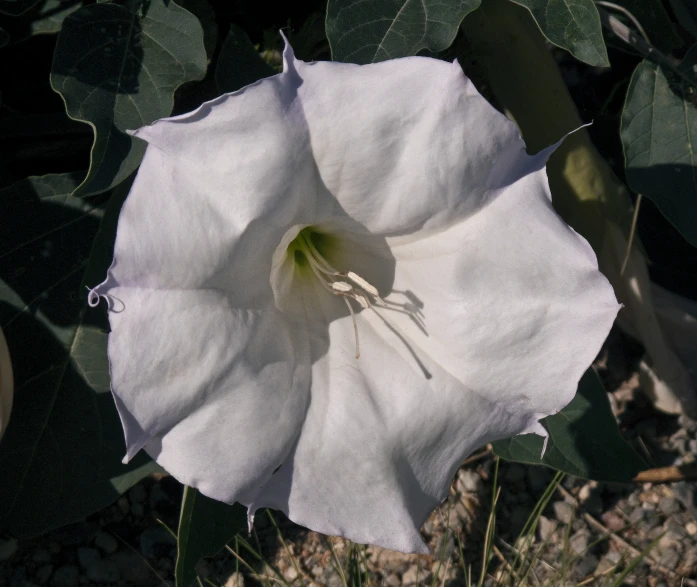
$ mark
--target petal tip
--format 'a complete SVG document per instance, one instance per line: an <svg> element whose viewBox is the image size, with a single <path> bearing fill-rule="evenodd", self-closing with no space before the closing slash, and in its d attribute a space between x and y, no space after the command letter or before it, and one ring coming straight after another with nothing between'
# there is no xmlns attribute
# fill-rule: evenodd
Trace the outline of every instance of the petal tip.
<svg viewBox="0 0 697 587"><path fill-rule="evenodd" d="M296 60L293 49L291 45L283 31L279 29L279 32L284 42L283 57L283 72L286 73L290 70L294 69L294 64Z"/></svg>

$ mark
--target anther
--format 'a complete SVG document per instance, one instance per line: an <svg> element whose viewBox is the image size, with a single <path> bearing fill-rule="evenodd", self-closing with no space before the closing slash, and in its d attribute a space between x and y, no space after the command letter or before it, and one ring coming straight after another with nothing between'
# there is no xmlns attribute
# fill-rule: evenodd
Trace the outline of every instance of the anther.
<svg viewBox="0 0 697 587"><path fill-rule="evenodd" d="M378 298L379 294L378 290L374 286L364 279L355 273L350 270L346 275L347 277L366 292L372 296Z"/></svg>

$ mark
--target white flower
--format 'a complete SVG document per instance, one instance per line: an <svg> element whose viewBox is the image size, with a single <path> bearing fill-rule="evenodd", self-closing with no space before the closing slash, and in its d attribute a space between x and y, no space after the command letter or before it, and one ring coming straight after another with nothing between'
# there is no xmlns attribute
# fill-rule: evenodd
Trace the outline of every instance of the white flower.
<svg viewBox="0 0 697 587"><path fill-rule="evenodd" d="M515 126L480 96L458 65L425 58L406 58L367 66L298 62L286 45L283 73L219 98L188 114L162 120L133 133L150 144L120 216L113 263L106 280L90 296L91 305L103 294L110 302L109 354L113 391L124 426L129 458L143 447L177 479L218 500L283 510L294 521L315 530L402 551L427 552L418 528L445 496L457 465L476 448L493 440L531 431L545 434L538 420L561 409L573 398L579 378L598 352L619 308L588 244L553 212L544 166L550 151L528 157Z"/></svg>

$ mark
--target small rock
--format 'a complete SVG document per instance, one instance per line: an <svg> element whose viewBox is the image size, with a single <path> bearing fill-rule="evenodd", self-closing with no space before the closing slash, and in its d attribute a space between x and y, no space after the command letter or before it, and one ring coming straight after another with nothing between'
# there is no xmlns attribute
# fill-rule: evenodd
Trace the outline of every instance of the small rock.
<svg viewBox="0 0 697 587"><path fill-rule="evenodd" d="M556 519L565 524L569 524L572 520L574 515L573 507L565 501L558 501L553 504L553 509Z"/></svg>
<svg viewBox="0 0 697 587"><path fill-rule="evenodd" d="M466 469L461 469L458 473L456 487L460 493L477 493L480 489L482 485L482 481L479 475L473 471Z"/></svg>
<svg viewBox="0 0 697 587"><path fill-rule="evenodd" d="M646 511L640 508L635 508L629 516L629 520L631 524L635 525L639 523L645 519Z"/></svg>
<svg viewBox="0 0 697 587"><path fill-rule="evenodd" d="M53 565L47 564L38 568L35 574L35 577L38 583L42 585L46 583L49 579L53 571Z"/></svg>
<svg viewBox="0 0 697 587"><path fill-rule="evenodd" d="M298 577L298 572L295 567L294 565L291 565L285 570L284 575L287 580L292 582L293 581ZM228 586L226 582L226 587L234 587L234 585L232 586Z"/></svg>
<svg viewBox="0 0 697 587"><path fill-rule="evenodd" d="M233 572L228 578L225 583L223 587L245 587L244 577L241 573L237 572ZM295 572L295 576L291 578L286 571L286 578L292 581L297 577L297 572L291 565L291 569Z"/></svg>
<svg viewBox="0 0 697 587"><path fill-rule="evenodd" d="M128 514L130 510L130 506L127 498L122 496L117 501L117 506L120 512L124 515L128 515Z"/></svg>
<svg viewBox="0 0 697 587"><path fill-rule="evenodd" d="M73 565L67 565L57 569L53 575L52 580L52 585L56 587L76 587L79 583L79 568Z"/></svg>
<svg viewBox="0 0 697 587"><path fill-rule="evenodd" d="M657 561L662 565L672 570L676 568L680 562L680 555L677 551L670 549L663 551Z"/></svg>
<svg viewBox="0 0 697 587"><path fill-rule="evenodd" d="M132 487L128 492L128 496L131 504L137 503L139 504L145 502L147 498L147 490L141 485L139 484Z"/></svg>
<svg viewBox="0 0 697 587"><path fill-rule="evenodd" d="M421 579L423 582L423 571L416 565L412 565L402 574L402 582L405 587L410 586L417 585Z"/></svg>
<svg viewBox="0 0 697 587"><path fill-rule="evenodd" d="M93 548L86 547L82 547L77 550L78 561L83 569L88 569L92 565L97 562L101 560L101 556L98 550Z"/></svg>
<svg viewBox="0 0 697 587"><path fill-rule="evenodd" d="M667 515L671 515L680 512L680 507L679 503L677 499L673 497L664 497L660 499L658 505L658 509L663 513Z"/></svg>
<svg viewBox="0 0 697 587"><path fill-rule="evenodd" d="M157 558L168 553L170 549L176 545L176 540L163 526L156 526L146 529L140 536L140 549L143 555L150 558ZM162 551L167 551L166 553Z"/></svg>
<svg viewBox="0 0 697 587"><path fill-rule="evenodd" d="M109 556L107 560L113 561L116 565L121 576L129 586L134 585L142 586L149 585L157 578L144 559L136 553L132 551L119 551Z"/></svg>
<svg viewBox="0 0 697 587"><path fill-rule="evenodd" d="M628 506L635 508L639 507L641 504L638 493L634 492L628 496L627 501Z"/></svg>
<svg viewBox="0 0 697 587"><path fill-rule="evenodd" d="M687 533L691 536L695 536L697 533L697 524L694 522L689 522L685 525L685 529Z"/></svg>
<svg viewBox="0 0 697 587"><path fill-rule="evenodd" d="M688 451L691 453L697 453L697 439L691 439L688 444Z"/></svg>
<svg viewBox="0 0 697 587"><path fill-rule="evenodd" d="M392 573L384 579L382 583L390 587L399 587L402 585L402 581L398 575L394 573Z"/></svg>
<svg viewBox="0 0 697 587"><path fill-rule="evenodd" d="M584 502L591 497L592 491L594 487L590 483L586 483L579 491L578 495L578 499L582 502Z"/></svg>
<svg viewBox="0 0 697 587"><path fill-rule="evenodd" d="M32 561L38 564L45 564L50 563L52 558L51 554L47 549L39 548L33 553L32 557Z"/></svg>
<svg viewBox="0 0 697 587"><path fill-rule="evenodd" d="M324 569L319 565L315 565L310 569L310 573L313 577L318 578L322 576L324 571Z"/></svg>
<svg viewBox="0 0 697 587"><path fill-rule="evenodd" d="M8 560L16 553L18 546L18 540L14 538L10 538L5 540L0 540L0 561Z"/></svg>
<svg viewBox="0 0 697 587"><path fill-rule="evenodd" d="M607 571L611 568L616 566L619 562L621 558L621 554L619 552L611 551L606 554L600 561L598 565L595 570L595 574L599 575Z"/></svg>
<svg viewBox="0 0 697 587"><path fill-rule="evenodd" d="M586 577L586 576L591 574L598 565L599 563L598 559L592 555L588 555L583 557L576 563L575 568L576 572L582 577Z"/></svg>
<svg viewBox="0 0 697 587"><path fill-rule="evenodd" d="M618 514L613 511L609 511L602 514L601 519L611 532L616 532L622 529L625 525L624 521Z"/></svg>
<svg viewBox="0 0 697 587"><path fill-rule="evenodd" d="M572 537L569 541L569 546L572 551L579 555L584 554L588 549L588 534L585 532L579 532Z"/></svg>
<svg viewBox="0 0 697 587"><path fill-rule="evenodd" d="M121 578L119 569L115 562L108 560L99 560L90 566L87 570L87 577L93 581L103 583L116 583Z"/></svg>
<svg viewBox="0 0 697 587"><path fill-rule="evenodd" d="M544 542L550 539L553 533L557 526L557 523L549 519L544 516L540 516L538 523L538 535L540 539Z"/></svg>
<svg viewBox="0 0 697 587"><path fill-rule="evenodd" d="M110 534L106 532L100 531L96 536L94 542L96 546L106 554L111 554L115 552L118 548L118 543L116 539Z"/></svg>

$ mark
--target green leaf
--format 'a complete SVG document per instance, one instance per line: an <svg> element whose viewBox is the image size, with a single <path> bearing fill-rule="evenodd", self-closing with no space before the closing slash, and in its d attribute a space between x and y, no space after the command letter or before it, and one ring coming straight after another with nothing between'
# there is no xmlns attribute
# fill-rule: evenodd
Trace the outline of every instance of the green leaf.
<svg viewBox="0 0 697 587"><path fill-rule="evenodd" d="M570 52L574 57L591 65L598 66L610 66L602 34L602 29L599 14L592 0L510 0L524 7L530 11L545 37L552 43Z"/></svg>
<svg viewBox="0 0 697 587"><path fill-rule="evenodd" d="M130 486L157 467L143 454L126 466L120 462L125 452L123 433L110 391L106 348L107 328L104 310L88 308L80 284L102 216L102 205L69 196L85 175L81 173L31 177L0 191L0 324L7 339L15 376L14 405L8 429L0 444L0 531L26 538L79 519L108 505Z"/></svg>
<svg viewBox="0 0 697 587"><path fill-rule="evenodd" d="M43 0L0 0L0 13L12 16L19 16L33 8Z"/></svg>
<svg viewBox="0 0 697 587"><path fill-rule="evenodd" d="M130 137L125 131L139 128L172 113L174 91L185 82L200 79L205 75L207 61L201 26L196 17L172 1L158 0L131 0L122 5L107 3L86 6L66 18L58 38L51 75L51 85L64 99L69 117L92 125L95 136L88 175L74 195L84 196L101 193L120 183L138 167L146 144Z"/></svg>
<svg viewBox="0 0 697 587"><path fill-rule="evenodd" d="M79 9L82 4L82 0L42 0L19 16L13 17L0 15L0 24L7 32L10 42L17 43L36 34L53 34L59 32L66 17Z"/></svg>
<svg viewBox="0 0 697 587"><path fill-rule="evenodd" d="M333 60L363 64L414 55L424 49L436 52L446 49L454 40L460 24L465 16L480 5L481 0L372 0L368 2L361 0L329 0L327 9L326 30L331 49Z"/></svg>
<svg viewBox="0 0 697 587"><path fill-rule="evenodd" d="M627 180L633 190L650 198L667 218L693 246L697 246L697 85L694 81L697 73L697 46L693 46L686 55L677 72L666 70L648 60L642 61L633 74L622 114L621 135L625 157Z"/></svg>
<svg viewBox="0 0 697 587"><path fill-rule="evenodd" d="M244 31L233 23L223 44L218 60L215 72L215 78L219 91L223 93L236 91L252 83L276 73L261 57Z"/></svg>
<svg viewBox="0 0 697 587"><path fill-rule="evenodd" d="M495 453L504 459L528 464L543 465L583 478L611 482L629 482L642 470L647 468L643 460L622 437L607 399L607 394L595 372L590 368L580 380L576 396L561 412L541 420L549 434L545 456L541 458L543 439L535 434L522 435L493 443Z"/></svg>
<svg viewBox="0 0 697 587"><path fill-rule="evenodd" d="M175 571L176 587L189 587L196 579L195 567L202 557L215 555L237 534L247 529L247 517L246 508L238 504L231 505L208 498L192 487L187 486L184 491L178 535L178 554Z"/></svg>

